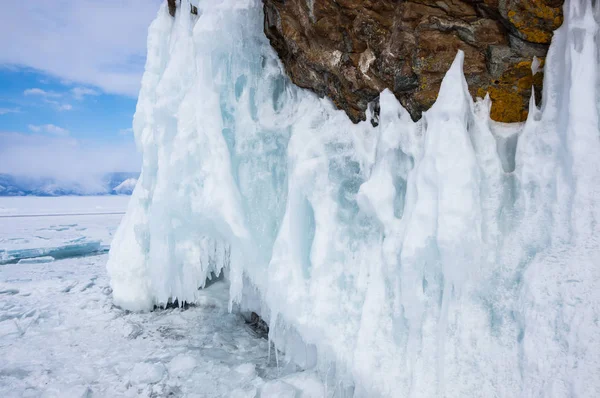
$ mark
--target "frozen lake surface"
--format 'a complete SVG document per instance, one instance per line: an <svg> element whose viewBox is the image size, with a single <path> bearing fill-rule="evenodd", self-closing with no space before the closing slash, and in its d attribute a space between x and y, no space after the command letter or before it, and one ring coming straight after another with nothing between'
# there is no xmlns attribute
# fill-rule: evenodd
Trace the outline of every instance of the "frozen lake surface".
<svg viewBox="0 0 600 398"><path fill-rule="evenodd" d="M0 264L13 263L26 259L51 256L55 258L63 258L105 252L109 249L111 239L126 209L129 196L99 196L98 197L0 197Z"/></svg>
<svg viewBox="0 0 600 398"><path fill-rule="evenodd" d="M269 355L269 343L249 328L241 315L227 313L228 285L220 281L203 290L199 305L185 310L173 309L144 313L131 313L114 307L105 266L108 257L103 251L108 245L127 205L128 197L82 197L42 198L26 197L22 198L0 198L0 251L15 253L37 250L41 253L0 265L0 397L41 396L50 397L168 396L205 397L245 397L324 396L323 387L313 373L299 372L291 365L276 364L274 351ZM99 251L70 257L63 247L98 241ZM65 258L55 261L40 249L62 253Z"/></svg>

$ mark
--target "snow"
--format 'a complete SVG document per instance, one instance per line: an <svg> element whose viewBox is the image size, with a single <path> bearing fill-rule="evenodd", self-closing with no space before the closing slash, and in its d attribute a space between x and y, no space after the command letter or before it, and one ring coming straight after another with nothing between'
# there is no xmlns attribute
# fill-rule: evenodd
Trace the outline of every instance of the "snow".
<svg viewBox="0 0 600 398"><path fill-rule="evenodd" d="M532 99L527 123L509 127L490 121L490 98L471 100L462 71L464 53L459 52L442 85L436 104L415 124L390 92L381 93L379 125L353 124L328 101L291 85L263 34L261 1L200 1L198 17L180 11L173 20L163 6L149 30L147 63L134 120L135 139L143 153L143 171L111 248L107 265L115 306L141 312L172 299L200 303L206 276L223 272L229 284L230 309L256 310L270 324L269 338L286 356L274 355L280 364L291 362L317 373L329 396L525 396L600 396L600 266L600 169L598 15L587 0L572 0L565 3L565 23L556 33L544 66L545 76L542 109ZM293 381L282 378L265 385L260 396L294 394ZM253 387L243 386L232 395L253 396ZM229 341L215 335L212 344L231 348Z"/></svg>
<svg viewBox="0 0 600 398"><path fill-rule="evenodd" d="M14 174L6 174L0 173L0 196L89 196L113 194L131 194L137 180L139 173L129 172L119 172L99 173L89 172L89 170L80 170L77 178L65 176L61 177L55 177L36 175L34 176L20 173ZM64 165L73 169L72 164L65 160ZM41 172L44 175L49 171L45 170ZM119 189L116 188L122 185Z"/></svg>
<svg viewBox="0 0 600 398"><path fill-rule="evenodd" d="M137 179L133 178L128 178L112 190L114 193L122 195L131 195L137 183Z"/></svg>
<svg viewBox="0 0 600 398"><path fill-rule="evenodd" d="M66 258L49 262L49 258L40 257L0 266L0 397L72 397L95 396L103 397L130 396L216 397L233 396L250 391L253 398L269 387L268 383L279 378L305 380L308 389L305 393L301 383L294 389L299 396L314 396L315 388L319 388L318 378L310 372L298 372L295 366L277 366L274 353L266 339L256 337L241 315L228 313L228 283L220 279L199 293L197 305L186 310L172 309L143 313L132 313L113 306L112 293L105 267L108 258L105 254ZM18 222L0 225L2 235L26 237L50 219L49 214L65 214L71 210L78 213L68 217L68 223L88 228L80 232L83 237L92 225L102 225L94 237L110 240L109 232L115 229L122 215L106 216L98 210L124 211L128 201L105 196L93 198L0 198L0 206L12 214L42 214L46 216L21 218ZM48 231L49 241L61 246L61 231L54 231L56 238ZM6 248L7 241L1 241L0 249Z"/></svg>
<svg viewBox="0 0 600 398"><path fill-rule="evenodd" d="M126 208L129 199L128 197L108 196L87 196L37 197L30 196L28 197L4 197L0 199L0 215L21 215L68 214L72 214L76 215L102 213L122 213Z"/></svg>
<svg viewBox="0 0 600 398"><path fill-rule="evenodd" d="M108 251L112 236L126 208L129 197L96 196L98 197L6 197L0 198L0 264L13 263L21 261L43 261L43 257L64 258Z"/></svg>
<svg viewBox="0 0 600 398"><path fill-rule="evenodd" d="M270 389L268 382L278 377L285 377L295 369L277 369L273 352L269 361L268 340L252 336L241 315L228 314L226 296L228 285L222 281L212 285L202 293L213 299L188 310L173 309L148 313L132 313L113 307L110 289L104 266L107 259L105 255L66 259L47 264L5 265L0 275L0 397L41 396L82 396L89 389L91 396L153 396L194 396L209 397L232 396L234 391ZM294 391L302 393L302 385Z"/></svg>

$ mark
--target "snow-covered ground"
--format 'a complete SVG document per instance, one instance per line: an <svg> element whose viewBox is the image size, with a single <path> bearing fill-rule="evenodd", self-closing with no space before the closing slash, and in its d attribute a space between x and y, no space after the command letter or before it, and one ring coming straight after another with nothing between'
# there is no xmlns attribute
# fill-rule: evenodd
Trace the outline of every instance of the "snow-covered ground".
<svg viewBox="0 0 600 398"><path fill-rule="evenodd" d="M0 197L0 264L12 263L42 256L51 256L55 258L61 258L107 251L114 232L126 208L129 196L116 196L80 197Z"/></svg>
<svg viewBox="0 0 600 398"><path fill-rule="evenodd" d="M141 313L133 313L114 307L105 266L107 254L71 257L49 262L53 258L32 259L0 265L0 397L44 396L53 397L110 397L121 396L252 397L323 396L323 388L312 373L299 372L282 363L277 366L274 350L269 354L269 343L248 326L241 315L228 313L228 285L224 282L216 282L201 292L199 304L186 310L172 309ZM128 197L65 198L0 198L0 250L19 248L63 247L68 240L78 239L108 244L126 206ZM18 215L36 215L36 217L6 217Z"/></svg>

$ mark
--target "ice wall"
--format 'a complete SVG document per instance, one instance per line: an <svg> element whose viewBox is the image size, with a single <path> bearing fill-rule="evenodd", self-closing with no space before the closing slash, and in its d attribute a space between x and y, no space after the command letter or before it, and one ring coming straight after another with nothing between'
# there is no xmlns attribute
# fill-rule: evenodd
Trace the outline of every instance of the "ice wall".
<svg viewBox="0 0 600 398"><path fill-rule="evenodd" d="M327 101L289 84L262 31L262 8L259 0L206 0L199 3L199 17L180 11L173 20L163 5L149 31L147 63L134 122L135 137L143 153L143 170L126 215L116 235L108 263L115 303L131 310L146 310L173 297L193 303L208 274L224 271L231 284L231 303L258 311L270 322L270 338L295 362L320 369L333 395L416 397L513 396L600 397L600 94L598 27L600 5L589 0L566 0L564 25L557 31L546 61L542 109L532 102L528 122L518 127L497 125L489 119L490 100L471 101L462 72L463 53L459 54L445 78L435 105L415 124L389 91L381 93L379 125L353 124Z"/></svg>

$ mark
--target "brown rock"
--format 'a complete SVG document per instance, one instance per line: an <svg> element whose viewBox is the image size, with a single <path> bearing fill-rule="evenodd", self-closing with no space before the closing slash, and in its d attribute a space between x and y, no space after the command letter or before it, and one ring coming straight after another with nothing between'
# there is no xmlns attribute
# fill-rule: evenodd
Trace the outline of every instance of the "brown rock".
<svg viewBox="0 0 600 398"><path fill-rule="evenodd" d="M441 81L459 49L465 52L465 75L474 96L489 94L493 101L492 118L506 123L525 120L532 84L537 94L541 92L542 75L531 76L531 64L534 55L543 60L554 30L562 23L562 0L264 0L265 33L281 59L291 80L299 86L313 90L320 96L327 96L354 121L364 120L366 107L386 88L390 88L415 120L435 102Z"/></svg>
<svg viewBox="0 0 600 398"><path fill-rule="evenodd" d="M175 16L176 8L177 8L176 4L176 0L167 0L167 4L169 12L169 14L173 17Z"/></svg>

